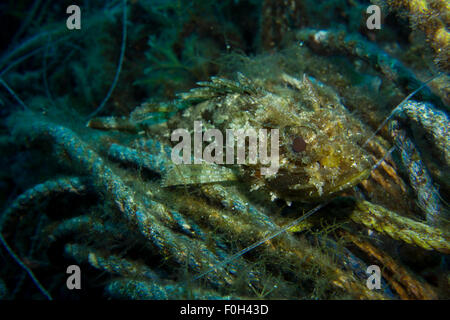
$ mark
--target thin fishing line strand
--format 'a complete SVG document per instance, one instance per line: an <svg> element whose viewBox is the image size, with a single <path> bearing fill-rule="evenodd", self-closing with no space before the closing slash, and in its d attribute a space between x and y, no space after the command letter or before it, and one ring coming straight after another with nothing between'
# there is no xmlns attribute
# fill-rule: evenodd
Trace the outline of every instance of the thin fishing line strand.
<svg viewBox="0 0 450 320"><path fill-rule="evenodd" d="M405 103L413 96L423 88L429 84L429 83L437 78L442 75L442 73L438 73L438 74L432 77L425 82L418 88L411 93L398 104L392 111L389 115L378 127L370 137L366 140L362 146L363 147L365 147L370 140L374 138L377 134L386 124L389 120L391 120L394 115L399 111L403 105Z"/></svg>
<svg viewBox="0 0 450 320"><path fill-rule="evenodd" d="M30 110L28 107L22 100L14 91L12 88L10 88L8 84L0 77L0 84L4 86L5 88L13 97L24 109L25 110Z"/></svg>
<svg viewBox="0 0 450 320"><path fill-rule="evenodd" d="M125 54L126 43L127 35L127 26L126 28L127 20L127 0L123 0L123 20L122 41L121 50L118 65L114 79L111 85L107 94L97 109L88 116L88 118L92 118L102 110L106 104L110 97L117 84L122 67Z"/></svg>
<svg viewBox="0 0 450 320"><path fill-rule="evenodd" d="M0 77L1 77L11 69L13 68L24 61L40 52L45 49L46 46L42 46L33 50L27 54L23 56L22 56L10 63L0 72ZM50 44L55 45L68 39L73 35L67 35L65 36L53 41L53 42ZM50 33L48 36L51 37Z"/></svg>
<svg viewBox="0 0 450 320"><path fill-rule="evenodd" d="M396 149L396 146L394 146L390 148L386 153L372 168L370 172L371 172L378 168L381 163Z"/></svg>
<svg viewBox="0 0 450 320"><path fill-rule="evenodd" d="M3 245L7 251L18 265L25 270L35 284L44 296L49 300L53 300L50 294L49 293L42 285L31 270L23 263L8 244L0 232L0 241Z"/></svg>
<svg viewBox="0 0 450 320"><path fill-rule="evenodd" d="M237 258L259 246L285 232L296 225L303 221L322 208L326 206L331 200L329 200L319 205L312 209L302 216L298 218L271 235L249 246L235 254L229 257L220 263L204 272L191 279L189 282L195 281L203 277L216 269L224 266L231 262Z"/></svg>

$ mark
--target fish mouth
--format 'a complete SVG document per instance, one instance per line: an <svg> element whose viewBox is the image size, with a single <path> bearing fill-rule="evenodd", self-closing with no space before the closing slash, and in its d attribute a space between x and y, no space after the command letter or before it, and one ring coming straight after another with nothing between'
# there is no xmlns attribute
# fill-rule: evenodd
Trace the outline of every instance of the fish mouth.
<svg viewBox="0 0 450 320"><path fill-rule="evenodd" d="M350 188L356 185L362 181L367 179L370 175L372 169L368 168L347 178L342 181L344 182L340 184L334 188L330 189L328 193L336 193Z"/></svg>
<svg viewBox="0 0 450 320"><path fill-rule="evenodd" d="M341 180L339 184L330 187L330 186L324 188L321 193L313 186L307 187L301 190L290 190L290 192L286 190L280 197L286 200L291 201L298 201L308 203L312 203L328 199L333 197L340 193L353 187L370 176L371 168L366 169L361 171L347 177Z"/></svg>

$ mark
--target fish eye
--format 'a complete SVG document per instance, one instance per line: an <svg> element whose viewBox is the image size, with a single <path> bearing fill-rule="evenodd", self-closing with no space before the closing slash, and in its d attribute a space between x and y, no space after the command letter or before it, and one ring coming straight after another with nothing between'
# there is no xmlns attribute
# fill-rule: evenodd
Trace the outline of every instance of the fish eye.
<svg viewBox="0 0 450 320"><path fill-rule="evenodd" d="M301 136L297 136L293 139L292 146L292 150L297 153L302 152L306 150L307 143L305 141Z"/></svg>

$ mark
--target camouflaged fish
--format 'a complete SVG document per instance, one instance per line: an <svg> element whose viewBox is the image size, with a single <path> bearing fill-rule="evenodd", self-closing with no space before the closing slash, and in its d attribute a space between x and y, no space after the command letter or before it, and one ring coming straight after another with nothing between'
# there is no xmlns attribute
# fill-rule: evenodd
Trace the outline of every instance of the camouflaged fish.
<svg viewBox="0 0 450 320"><path fill-rule="evenodd" d="M366 135L361 132L366 132L341 103L337 95L329 88L305 76L300 80L283 73L277 83L271 82L264 83L260 80L251 81L238 73L238 82L219 78L212 78L211 82L198 83L201 87L179 96L183 101L195 101L195 106L186 110L181 118L173 118L168 123L168 128L192 127L194 120L202 120L206 127L217 128L223 132L227 129L251 128L256 129L279 129L279 167L277 173L271 176L261 175L262 164L251 165L247 164L240 166L239 170L243 180L249 182L252 190L259 189L267 190L272 196L290 201L300 200L305 201L312 201L331 196L340 191L351 187L368 177L372 165L365 151L361 147Z"/></svg>
<svg viewBox="0 0 450 320"><path fill-rule="evenodd" d="M249 184L250 190L260 190L269 193L272 199L279 198L289 201L319 201L333 196L339 192L352 187L368 177L373 164L364 149L360 147L364 142L369 131L348 112L332 89L305 75L301 80L285 74L274 80L249 79L239 73L237 81L214 77L208 82L199 82L199 87L179 95L178 103L187 103L191 106L187 108L178 116L174 116L161 126L149 128L153 136L158 132L167 140L169 133L179 128L185 128L193 132L195 121L202 121L205 129L218 129L225 135L226 129L253 129L257 132L261 129L279 129L279 167L275 175L264 175L260 171L267 166L260 161L255 164L231 165L178 165L167 172L164 178L164 186L214 182L240 179ZM133 113L130 121L144 131L141 121L133 121L138 113L144 120L146 112L141 109ZM122 120L124 127L129 128L129 123Z"/></svg>

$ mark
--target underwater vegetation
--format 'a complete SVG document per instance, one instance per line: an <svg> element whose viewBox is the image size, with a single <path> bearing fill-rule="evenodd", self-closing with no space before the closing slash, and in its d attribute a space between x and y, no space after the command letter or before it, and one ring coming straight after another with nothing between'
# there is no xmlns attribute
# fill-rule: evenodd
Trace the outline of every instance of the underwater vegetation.
<svg viewBox="0 0 450 320"><path fill-rule="evenodd" d="M3 28L0 57L0 299L448 299L450 295L450 238L448 201L450 197L449 68L449 2L442 0L321 0L226 0L222 1L194 0L84 1L81 7L81 29L68 30L66 22L71 1L19 0L0 3ZM225 152L240 150L224 141L200 140L201 150L208 150L217 163L174 164L172 155L179 147L170 134L181 127L195 138L195 122L202 122L203 132L248 129L267 133L267 148L278 142L278 169L272 174L263 173L269 164L257 161L240 164L225 162ZM68 290L66 269L73 264L81 268L81 290ZM368 29L366 8L377 4L382 12L380 29ZM381 270L380 288L367 285L369 265ZM250 159L250 146L243 158Z"/></svg>

